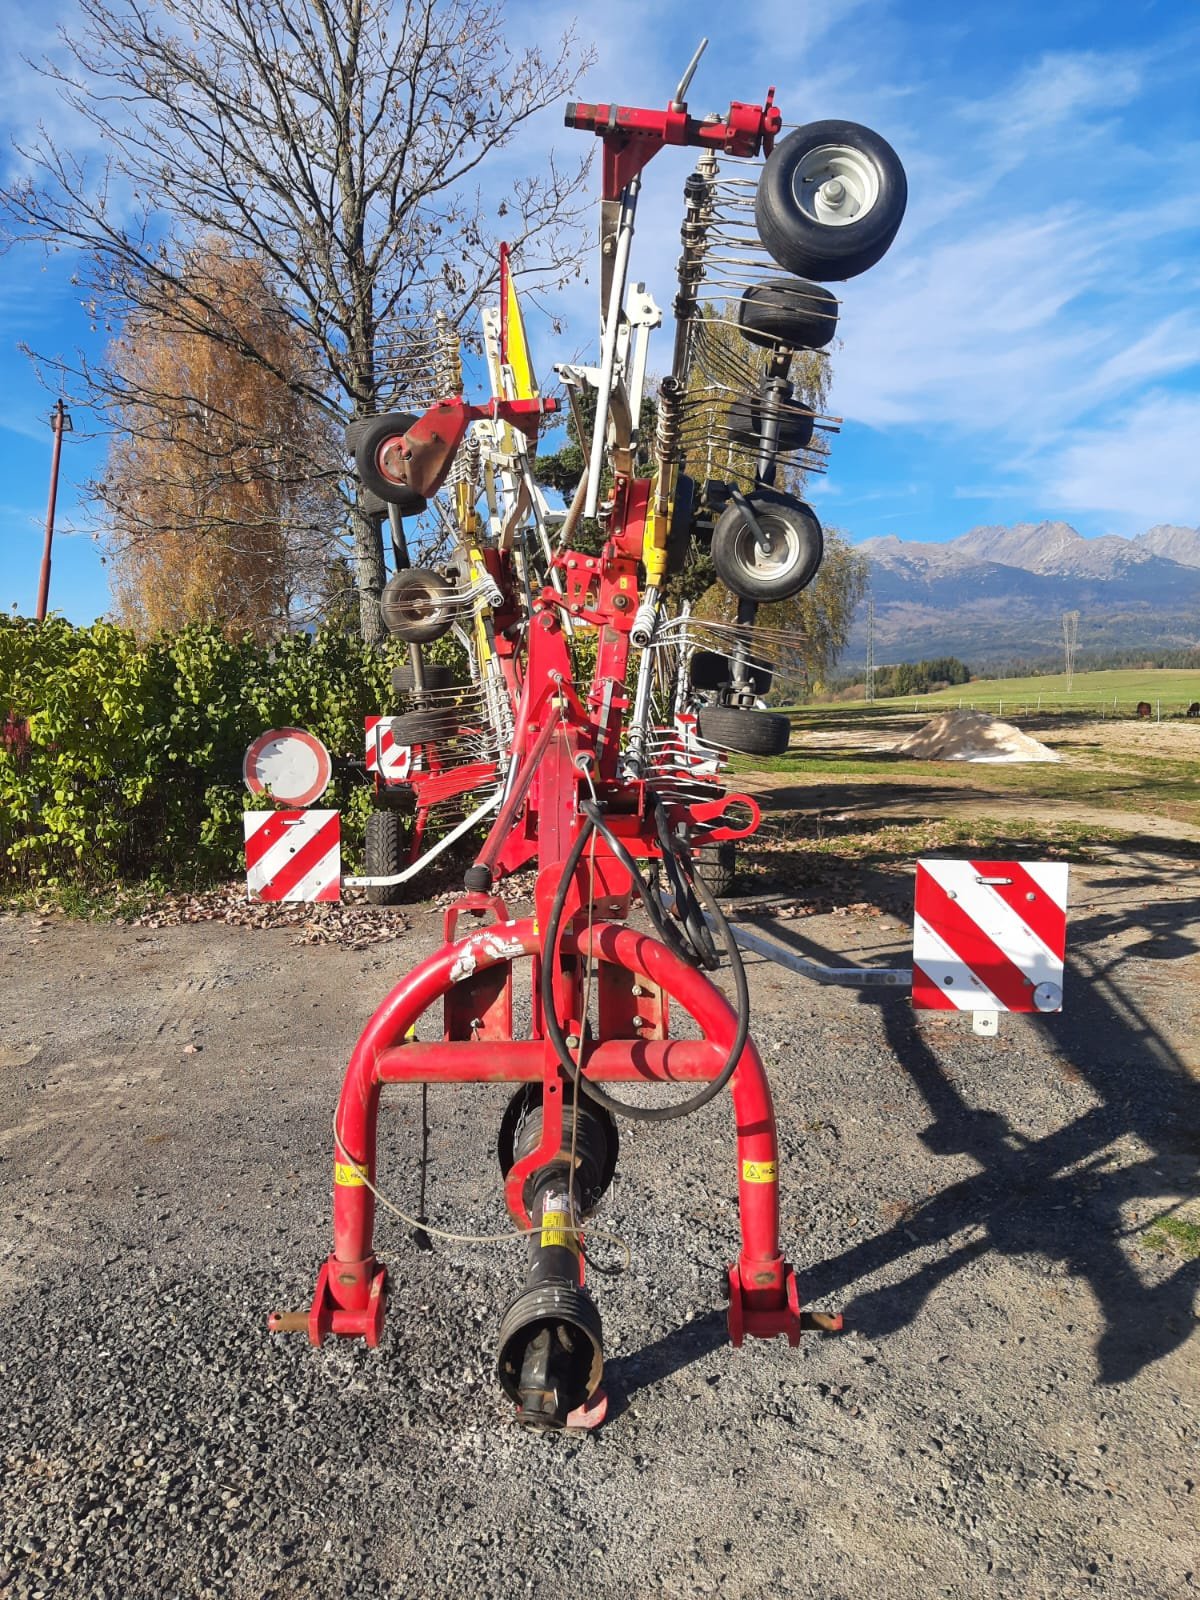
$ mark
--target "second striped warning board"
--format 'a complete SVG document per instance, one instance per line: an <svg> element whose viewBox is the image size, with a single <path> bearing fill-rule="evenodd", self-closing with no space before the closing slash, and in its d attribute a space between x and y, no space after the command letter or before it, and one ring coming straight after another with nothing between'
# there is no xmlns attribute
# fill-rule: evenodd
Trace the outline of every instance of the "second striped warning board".
<svg viewBox="0 0 1200 1600"><path fill-rule="evenodd" d="M1002 1012L1056 1012L1062 1009L1068 869L1064 863L922 860L917 863L914 921L912 1002L915 1008Z"/></svg>
<svg viewBox="0 0 1200 1600"><path fill-rule="evenodd" d="M246 812L244 818L248 897L254 901L340 901L340 814L336 810L310 809Z"/></svg>
<svg viewBox="0 0 1200 1600"><path fill-rule="evenodd" d="M396 743L392 731L392 717L369 716L364 719L365 737L365 763L367 772L380 778L386 782L401 781L408 777L413 765L411 746Z"/></svg>

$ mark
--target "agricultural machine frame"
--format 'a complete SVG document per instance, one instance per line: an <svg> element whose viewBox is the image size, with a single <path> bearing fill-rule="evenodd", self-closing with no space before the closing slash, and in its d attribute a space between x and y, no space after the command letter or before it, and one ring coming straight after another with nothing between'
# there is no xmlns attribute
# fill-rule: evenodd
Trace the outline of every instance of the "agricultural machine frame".
<svg viewBox="0 0 1200 1600"><path fill-rule="evenodd" d="M644 751L650 646L662 621L663 591L680 486L680 382L663 383L654 474L638 476L631 447L645 360L625 308L629 253L642 169L667 144L748 157L769 154L783 124L771 90L760 106L734 102L724 118L695 119L684 99L695 59L666 111L603 105L571 105L566 123L602 140L602 321L600 366L583 374L599 401L586 472L536 590L508 535L470 555L499 597L499 622L482 642L512 700L511 754L494 769L493 824L444 920L444 944L394 986L365 1027L350 1058L336 1112L333 1154L333 1249L321 1267L310 1309L271 1317L274 1330L304 1330L315 1345L332 1335L381 1342L390 1276L374 1250L379 1100L385 1084L510 1083L517 1087L499 1137L506 1206L529 1251L528 1279L501 1319L498 1375L521 1420L539 1427L592 1426L603 1416L601 1323L584 1278L586 1221L613 1177L619 1114L655 1120L692 1111L728 1086L732 1094L741 1244L727 1275L731 1342L785 1335L794 1346L805 1327L840 1328L840 1316L808 1314L779 1238L779 1151L768 1075L749 1033L748 993L735 939L691 858L691 845L744 839L760 822L756 802L710 781L672 787ZM373 437L367 464L376 490L428 499L443 486L473 421L532 440L555 403L509 387L481 406L455 395ZM535 863L534 915L515 919L503 899L504 877ZM687 1098L669 1105L618 1100L613 1085L683 1084ZM581 626L596 630L596 661L589 685L575 682L570 639ZM530 1037L514 1037L516 975L529 971ZM597 554L570 546L581 516L599 516L604 540ZM737 992L732 1004L710 979L724 946ZM735 490L746 530L767 551L772 535ZM441 1039L418 1043L416 1025L440 1003ZM692 1018L698 1040L669 1036L674 1007ZM672 892L667 906L642 871L657 862ZM440 780L434 767L417 776L418 803ZM635 898L643 901L653 933L630 923ZM627 688L632 651L641 651L633 692ZM474 532L465 500L458 509L467 536ZM742 601L738 620L753 619L754 603ZM412 666L418 689L423 672L418 648Z"/></svg>

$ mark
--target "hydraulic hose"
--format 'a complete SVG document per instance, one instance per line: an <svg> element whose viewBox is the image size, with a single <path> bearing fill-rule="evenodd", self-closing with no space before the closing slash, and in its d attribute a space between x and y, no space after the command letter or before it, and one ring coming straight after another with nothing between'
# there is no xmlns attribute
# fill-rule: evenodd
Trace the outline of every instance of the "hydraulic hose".
<svg viewBox="0 0 1200 1600"><path fill-rule="evenodd" d="M733 1040L721 1071L697 1092L676 1104L644 1107L623 1102L586 1077L576 1063L556 1015L553 978L558 962L559 935L569 889L590 837L600 831L632 876L639 895L662 941L676 954L695 965L695 957L668 925L625 845L610 831L596 803L587 801L580 804L585 823L568 853L546 925L540 980L545 1030L559 1060L574 1085L612 1113L643 1121L669 1121L691 1115L717 1096L727 1086L739 1062L749 1035L750 997L748 983L736 940L714 897L699 877L694 881L701 900L716 926L729 958L736 994L736 1026Z"/></svg>
<svg viewBox="0 0 1200 1600"><path fill-rule="evenodd" d="M696 893L696 879L685 845L670 833L663 804L656 796L653 802L655 828L663 854L664 867L675 897L675 912L683 928L684 935L696 962L707 970L714 971L719 967L719 956Z"/></svg>

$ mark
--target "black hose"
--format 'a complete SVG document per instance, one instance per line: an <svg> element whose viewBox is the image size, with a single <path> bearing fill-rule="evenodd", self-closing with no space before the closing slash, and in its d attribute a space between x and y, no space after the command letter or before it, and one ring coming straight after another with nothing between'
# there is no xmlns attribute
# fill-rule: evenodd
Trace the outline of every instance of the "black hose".
<svg viewBox="0 0 1200 1600"><path fill-rule="evenodd" d="M735 985L737 1025L731 1047L720 1072L697 1092L675 1105L641 1106L620 1101L582 1073L572 1055L556 1015L553 976L557 967L559 934L569 888L592 833L600 831L631 874L646 911L666 944L680 954L678 935L670 930L624 843L607 828L597 805L584 801L581 806L585 823L568 853L546 925L540 979L543 1016L547 1035L559 1060L574 1085L612 1113L644 1121L667 1121L689 1116L712 1100L726 1087L736 1069L749 1036L750 991L737 943L725 917L702 879L696 878L696 887L721 936L728 955Z"/></svg>
<svg viewBox="0 0 1200 1600"><path fill-rule="evenodd" d="M696 962L709 971L716 971L721 961L697 896L690 854L684 841L671 834L661 799L653 797L653 812L655 827L663 857L664 866L674 894L675 914L682 926L684 935Z"/></svg>

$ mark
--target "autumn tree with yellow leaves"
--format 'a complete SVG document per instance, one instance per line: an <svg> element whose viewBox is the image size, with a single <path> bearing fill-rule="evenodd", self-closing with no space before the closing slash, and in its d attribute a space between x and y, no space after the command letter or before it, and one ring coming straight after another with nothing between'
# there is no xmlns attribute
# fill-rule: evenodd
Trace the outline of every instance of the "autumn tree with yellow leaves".
<svg viewBox="0 0 1200 1600"><path fill-rule="evenodd" d="M117 618L142 634L196 622L219 622L231 636L246 632L266 639L310 611L331 558L342 506L337 490L340 451L327 414L305 395L302 379L313 358L284 309L263 260L231 251L227 241L209 237L191 253L187 273L154 306L131 312L110 353L113 433L103 479L94 487L103 506ZM256 355L238 354L236 333Z"/></svg>

